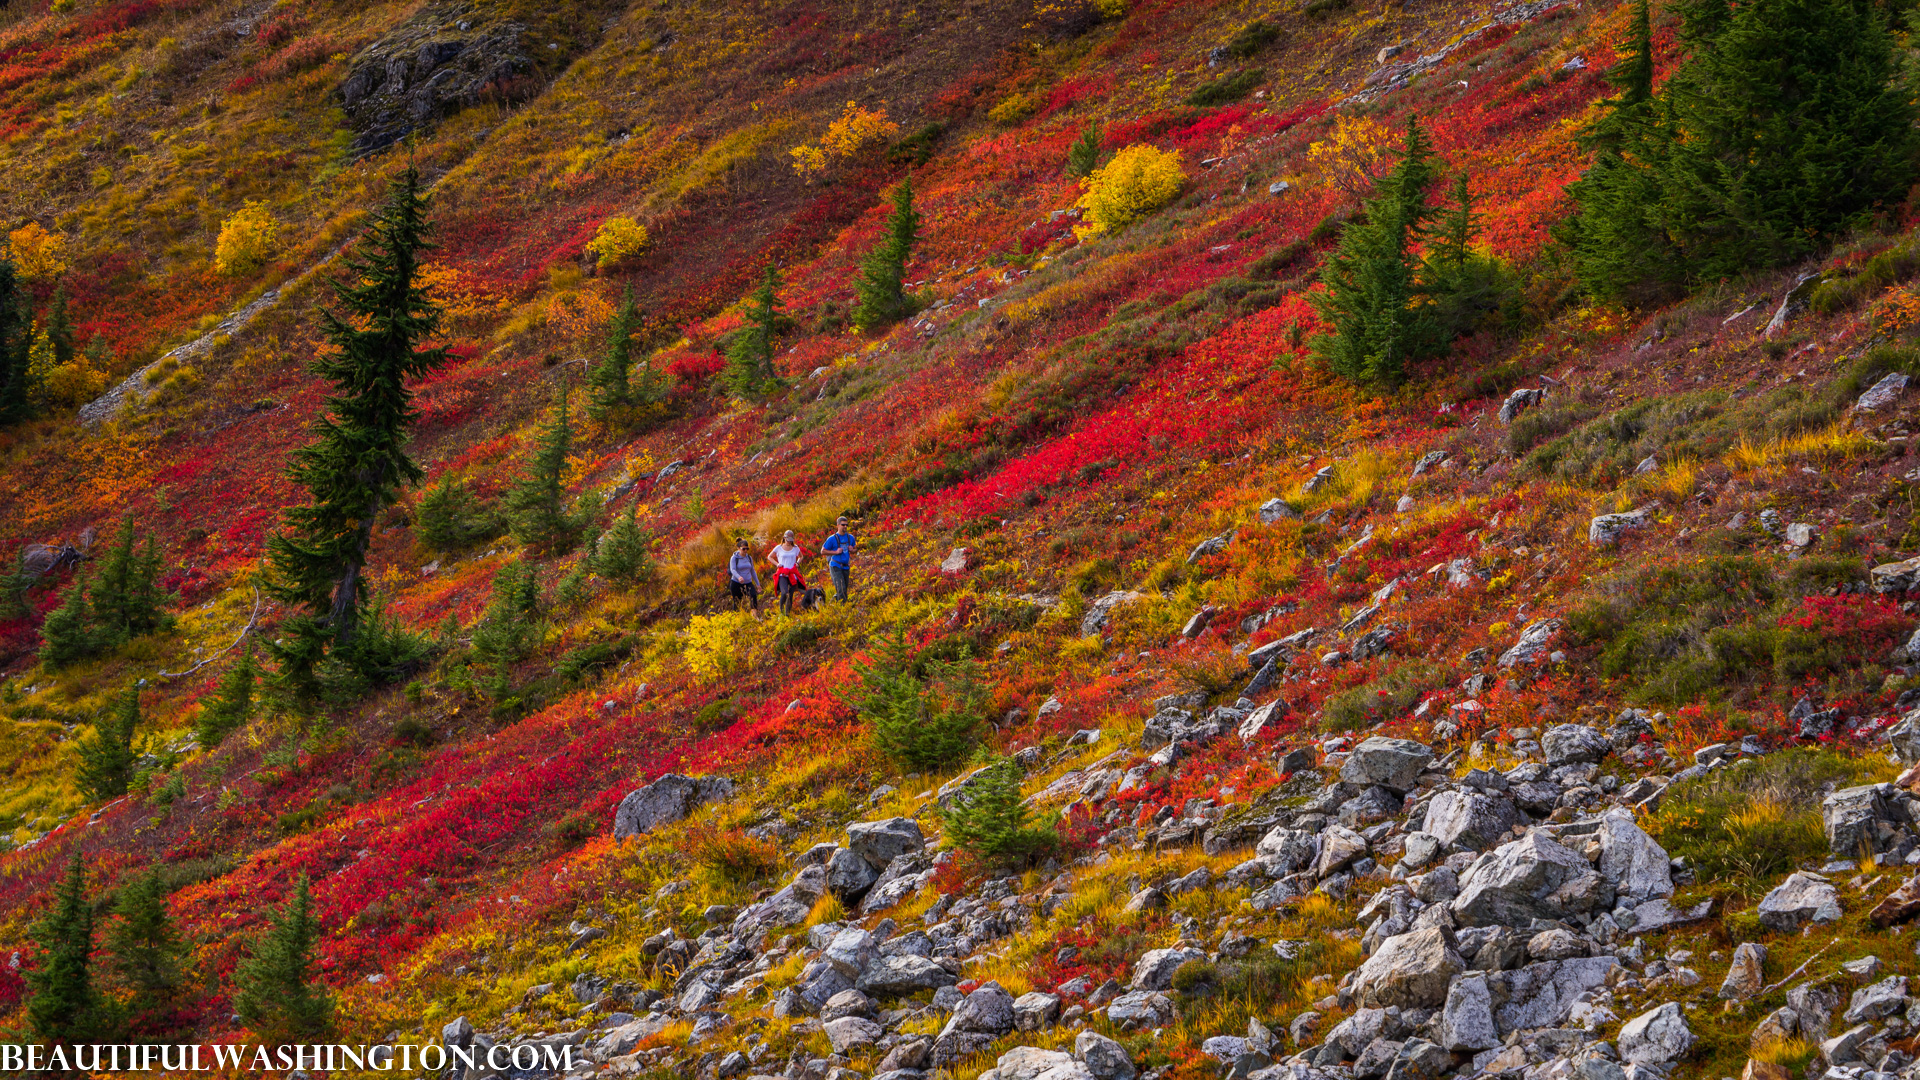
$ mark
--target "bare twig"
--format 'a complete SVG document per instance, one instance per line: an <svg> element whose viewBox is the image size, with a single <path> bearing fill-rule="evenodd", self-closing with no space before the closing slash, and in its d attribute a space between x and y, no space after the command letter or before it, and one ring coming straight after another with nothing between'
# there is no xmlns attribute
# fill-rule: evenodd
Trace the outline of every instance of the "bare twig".
<svg viewBox="0 0 1920 1080"><path fill-rule="evenodd" d="M261 610L261 598L256 584L254 588L254 604L249 621L232 643L214 654L198 662L181 672L160 672L156 677L164 679L176 679L190 675L210 664L241 643L244 638L256 628Z"/></svg>
<svg viewBox="0 0 1920 1080"><path fill-rule="evenodd" d="M1758 999L1786 985L1806 970L1821 955L1837 943L1837 938L1824 946L1805 961L1801 965L1778 982L1766 987L1753 996Z"/></svg>

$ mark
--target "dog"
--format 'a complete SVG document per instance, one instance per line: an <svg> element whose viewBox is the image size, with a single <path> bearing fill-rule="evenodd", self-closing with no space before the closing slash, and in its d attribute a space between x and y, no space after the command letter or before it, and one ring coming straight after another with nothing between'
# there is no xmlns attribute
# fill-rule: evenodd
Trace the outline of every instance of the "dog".
<svg viewBox="0 0 1920 1080"><path fill-rule="evenodd" d="M818 587L809 587L801 593L798 599L800 610L812 610L818 607L823 607L825 602L825 589Z"/></svg>

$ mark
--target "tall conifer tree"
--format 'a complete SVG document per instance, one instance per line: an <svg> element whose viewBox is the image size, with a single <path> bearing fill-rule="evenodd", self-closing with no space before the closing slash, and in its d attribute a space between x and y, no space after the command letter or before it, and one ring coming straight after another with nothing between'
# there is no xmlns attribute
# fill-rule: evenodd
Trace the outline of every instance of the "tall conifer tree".
<svg viewBox="0 0 1920 1080"><path fill-rule="evenodd" d="M27 1006L28 1018L39 1037L49 1042L71 1044L88 1042L102 1035L103 1012L91 969L93 938L93 913L86 894L86 872L80 855L75 855L47 913L33 927L33 936L38 947L38 962L25 976L32 994Z"/></svg>
<svg viewBox="0 0 1920 1080"><path fill-rule="evenodd" d="M893 209L886 223L887 232L876 246L863 258L861 273L857 283L858 303L852 319L858 329L868 331L898 320L910 313L911 304L903 289L905 267L917 238L921 218L913 206L912 182L909 175L896 187L892 197Z"/></svg>
<svg viewBox="0 0 1920 1080"><path fill-rule="evenodd" d="M417 483L424 473L406 452L407 430L416 417L409 381L442 367L447 361L446 348L421 345L438 331L442 312L419 284L420 257L429 248L428 200L416 170L410 166L392 185L357 254L346 259L346 273L333 286L341 311L323 312L324 330L333 348L313 361L310 369L336 387L314 429L315 440L297 450L289 476L308 491L308 501L287 510L284 528L269 540L270 593L302 611L283 624L283 644L274 650L295 684L306 683L326 650L348 648L360 620L365 589L362 574L375 520L403 489Z"/></svg>
<svg viewBox="0 0 1920 1080"><path fill-rule="evenodd" d="M250 958L242 963L236 975L237 989L233 1001L235 1010L257 1034L303 1042L314 1041L331 1029L333 1003L327 989L311 980L315 949L321 935L321 924L314 913L309 880L303 872L297 882L295 894L273 918L269 931L255 942Z"/></svg>

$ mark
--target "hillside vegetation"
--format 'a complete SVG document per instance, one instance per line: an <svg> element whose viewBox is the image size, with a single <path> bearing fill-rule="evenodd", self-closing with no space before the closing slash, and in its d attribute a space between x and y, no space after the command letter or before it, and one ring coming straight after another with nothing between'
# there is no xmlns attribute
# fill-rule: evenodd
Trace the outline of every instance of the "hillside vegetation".
<svg viewBox="0 0 1920 1080"><path fill-rule="evenodd" d="M1375 0L1031 0L666 2L15 0L0 20L0 955L0 1042L317 1042L568 1050L579 1074L811 1080L1399 1080L1918 1076L1907 920L1920 913L1920 595L1920 308L1911 9L1834 0L1445 4ZM783 612L769 555L792 529L824 602ZM820 553L842 517L858 542L845 604ZM727 558L743 540L761 578L757 612L728 598Z"/></svg>

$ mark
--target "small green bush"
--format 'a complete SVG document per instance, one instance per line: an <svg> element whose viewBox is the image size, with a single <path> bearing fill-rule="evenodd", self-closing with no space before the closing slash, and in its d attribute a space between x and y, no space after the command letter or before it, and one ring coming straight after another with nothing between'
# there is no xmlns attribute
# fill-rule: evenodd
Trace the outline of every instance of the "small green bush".
<svg viewBox="0 0 1920 1080"><path fill-rule="evenodd" d="M1659 810L1646 822L1648 831L1672 856L1685 857L1702 883L1732 885L1745 895L1757 895L1775 884L1779 876L1828 854L1819 806L1827 788L1868 781L1870 767L1824 748L1803 747L1745 761L1669 787Z"/></svg>
<svg viewBox="0 0 1920 1080"><path fill-rule="evenodd" d="M1224 75L1199 86L1188 95L1184 102L1189 106L1203 108L1227 104L1238 100L1248 95L1266 79L1265 68L1254 68Z"/></svg>
<svg viewBox="0 0 1920 1080"><path fill-rule="evenodd" d="M855 662L854 669L860 677L860 686L840 692L843 700L870 725L874 745L903 771L933 771L965 759L975 749L987 702L971 659L941 660L916 656L902 635L882 636L876 643L870 659Z"/></svg>
<svg viewBox="0 0 1920 1080"><path fill-rule="evenodd" d="M941 810L947 840L958 848L983 857L1029 859L1058 845L1058 835L1053 829L1032 824L1030 809L1022 803L1020 766L1009 758L998 758L978 773L954 797L950 806Z"/></svg>
<svg viewBox="0 0 1920 1080"><path fill-rule="evenodd" d="M1278 25L1256 19L1239 30L1224 47L1225 54L1232 59L1246 59L1278 40L1281 35L1281 29Z"/></svg>
<svg viewBox="0 0 1920 1080"><path fill-rule="evenodd" d="M497 512L477 498L466 481L445 477L421 496L416 513L416 523L421 541L434 550L445 553L460 552L497 537L505 530L504 523Z"/></svg>
<svg viewBox="0 0 1920 1080"><path fill-rule="evenodd" d="M1834 314L1853 308L1866 299L1892 285L1909 279L1920 272L1920 245L1904 244L1889 249L1866 260L1852 272L1832 276L1816 285L1809 298L1810 307L1822 314Z"/></svg>
<svg viewBox="0 0 1920 1080"><path fill-rule="evenodd" d="M1447 684L1446 672L1436 665L1412 661L1363 685L1329 696L1324 703L1322 725L1327 731L1347 731L1360 730L1397 718L1412 708L1428 693Z"/></svg>

